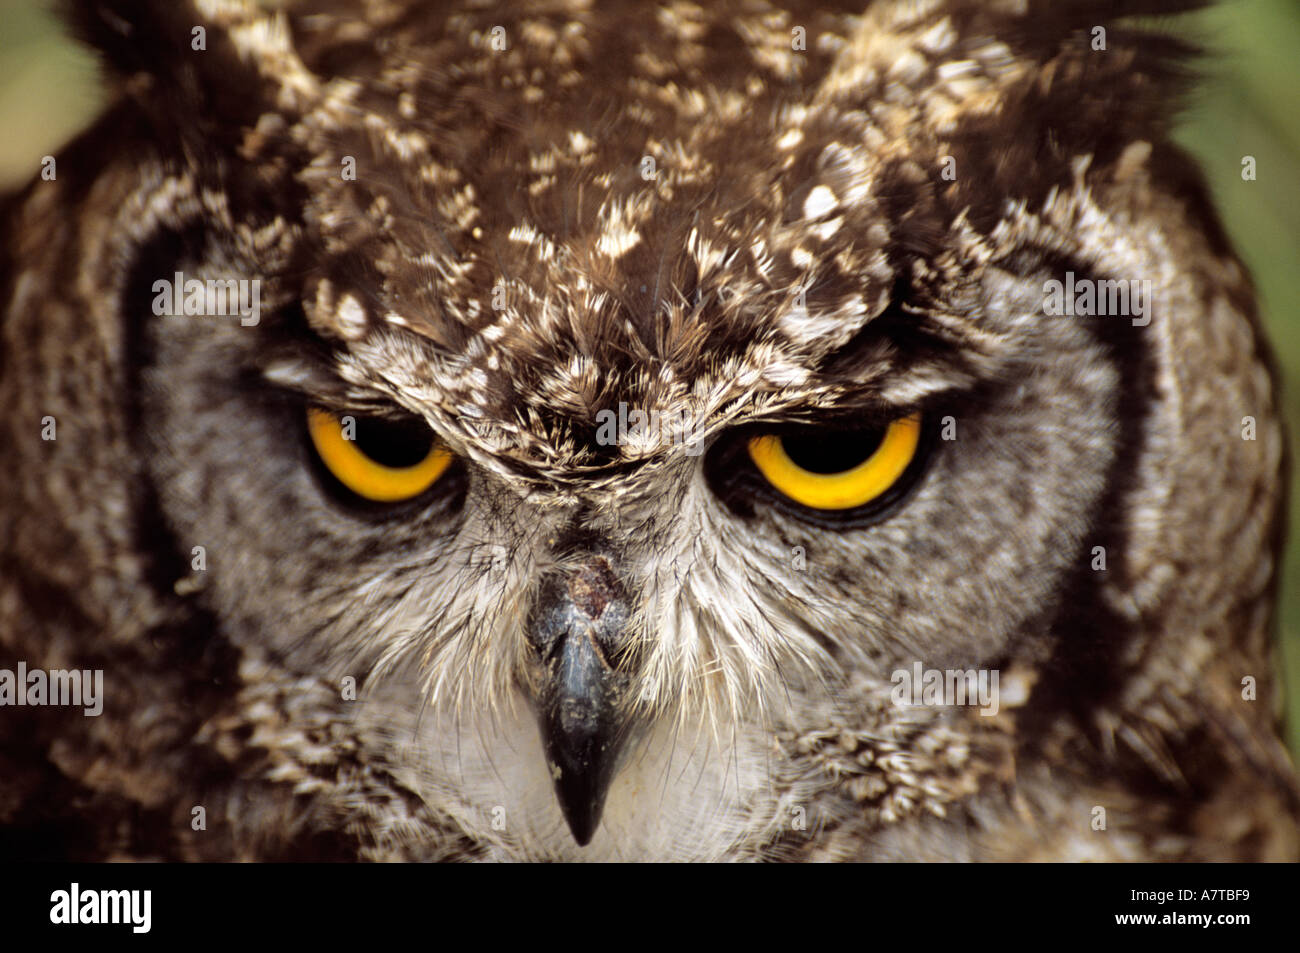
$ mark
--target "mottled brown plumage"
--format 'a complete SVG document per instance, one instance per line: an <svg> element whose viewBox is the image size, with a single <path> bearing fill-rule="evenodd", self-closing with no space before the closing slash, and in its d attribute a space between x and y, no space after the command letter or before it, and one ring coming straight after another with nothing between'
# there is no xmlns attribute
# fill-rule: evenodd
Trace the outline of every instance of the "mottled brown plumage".
<svg viewBox="0 0 1300 953"><path fill-rule="evenodd" d="M1166 137L1188 74L1185 44L1092 2L614 3L425 4L409 0L289 3L280 13L235 0L68 4L72 26L103 53L120 95L97 125L59 155L57 179L36 181L4 206L2 281L0 666L103 668L104 714L94 719L60 708L0 708L0 843L18 855L166 858L599 859L1296 859L1300 792L1279 732L1270 638L1285 458L1272 375L1248 278L1220 230L1195 167ZM786 426L881 423L916 411L928 434L904 495L855 521L798 509L763 488L744 458L743 436ZM591 844L555 803L565 779L534 720L550 681L545 641L586 625L630 734ZM381 512L337 500L303 436L303 407L426 422L459 460L433 496ZM261 320L155 314L153 285L176 274L260 281ZM890 674L915 664L1001 673L1001 709L894 704ZM1150 321L1044 314L1044 287L1065 277L1150 281ZM622 403L688 422L702 455L668 429L611 444L598 440L599 413ZM1125 13L1174 13L1197 3L1145 0Z"/></svg>

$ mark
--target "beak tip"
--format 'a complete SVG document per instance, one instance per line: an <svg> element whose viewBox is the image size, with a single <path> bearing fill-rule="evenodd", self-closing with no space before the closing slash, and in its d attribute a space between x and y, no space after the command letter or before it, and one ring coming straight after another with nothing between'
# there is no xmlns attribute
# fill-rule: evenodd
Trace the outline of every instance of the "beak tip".
<svg viewBox="0 0 1300 953"><path fill-rule="evenodd" d="M577 844L584 847L591 841L602 818L605 797L610 779L608 770L578 770L578 766L571 762L562 767L552 761L552 770L555 776L554 786L562 814Z"/></svg>
<svg viewBox="0 0 1300 953"><path fill-rule="evenodd" d="M584 818L566 814L566 819L573 837L579 847L586 847L593 838L598 821L598 817L588 817Z"/></svg>

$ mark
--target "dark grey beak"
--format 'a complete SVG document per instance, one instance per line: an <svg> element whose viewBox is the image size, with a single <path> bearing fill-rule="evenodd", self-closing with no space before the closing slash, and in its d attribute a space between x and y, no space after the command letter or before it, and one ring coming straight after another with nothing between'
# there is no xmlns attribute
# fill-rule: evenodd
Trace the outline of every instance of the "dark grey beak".
<svg viewBox="0 0 1300 953"><path fill-rule="evenodd" d="M606 796L630 731L626 705L630 681L627 625L630 612L626 593L605 557L594 557L563 575L548 577L543 584L529 636L541 673L533 694L545 751L560 806L577 844L585 846L591 839L600 820Z"/></svg>

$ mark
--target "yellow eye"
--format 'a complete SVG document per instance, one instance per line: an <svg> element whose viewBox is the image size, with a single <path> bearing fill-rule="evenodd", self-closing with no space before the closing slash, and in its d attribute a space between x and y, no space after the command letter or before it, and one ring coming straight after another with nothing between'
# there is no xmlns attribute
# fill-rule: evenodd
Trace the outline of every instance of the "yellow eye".
<svg viewBox="0 0 1300 953"><path fill-rule="evenodd" d="M433 439L433 434L420 424L414 429L371 418L342 418L321 408L309 407L307 413L309 434L318 455L331 474L350 491L365 499L376 502L400 502L417 496L432 486L444 473L454 459L452 453Z"/></svg>
<svg viewBox="0 0 1300 953"><path fill-rule="evenodd" d="M864 447L818 444L796 438L767 435L753 437L748 444L749 454L758 470L773 487L795 502L809 508L823 510L845 510L865 505L883 494L899 480L915 456L920 441L921 423L919 413L895 420L888 425L878 443L872 442Z"/></svg>

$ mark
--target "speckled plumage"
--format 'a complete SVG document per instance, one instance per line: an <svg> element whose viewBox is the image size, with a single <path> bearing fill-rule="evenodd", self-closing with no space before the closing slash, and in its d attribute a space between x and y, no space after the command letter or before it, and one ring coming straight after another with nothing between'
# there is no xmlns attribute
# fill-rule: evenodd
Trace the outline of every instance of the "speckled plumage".
<svg viewBox="0 0 1300 953"><path fill-rule="evenodd" d="M105 715L0 708L0 841L19 854L163 858L593 859L1279 859L1300 856L1298 784L1278 734L1270 639L1285 448L1249 280L1220 231L1193 165L1166 140L1187 64L1183 43L1086 2L738 3L291 3L275 14L235 0L158 3L69 3L71 20L118 75L119 102L60 157L56 181L37 181L4 207L3 326L0 663L104 668ZM524 691L532 677L525 638L541 583L569 567L577 551L601 554L632 596L640 736L611 790L602 829L581 849L563 826ZM835 530L716 493L708 462L665 433L610 446L595 440L597 412L622 402L688 418L710 448L747 426L915 411L956 421L906 504L873 525ZM300 434L304 399L345 411L422 415L464 462L462 496L378 520L342 510L321 493ZM174 271L262 281L262 321L154 316L148 288ZM1151 323L1043 315L1042 283L1065 273L1152 281ZM890 672L914 663L1002 672L1001 712L891 704ZM1127 12L1176 12L1195 3L1148 0ZM44 416L58 420L57 441L40 439Z"/></svg>

